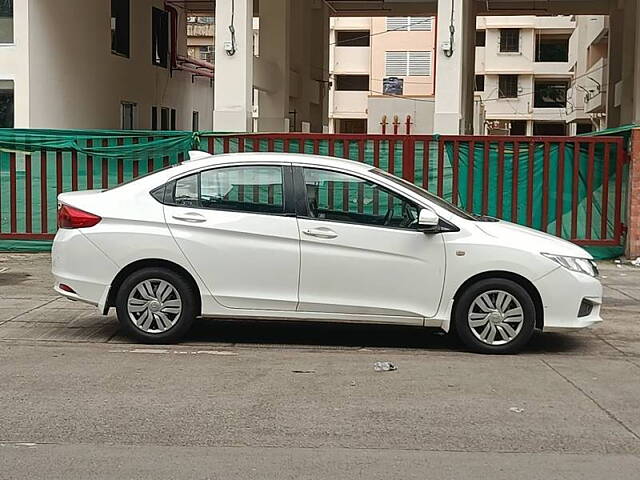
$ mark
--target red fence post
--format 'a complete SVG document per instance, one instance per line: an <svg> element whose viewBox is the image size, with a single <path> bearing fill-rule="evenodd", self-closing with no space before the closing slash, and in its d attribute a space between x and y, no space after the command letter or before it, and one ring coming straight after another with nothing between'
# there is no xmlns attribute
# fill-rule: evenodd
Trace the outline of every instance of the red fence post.
<svg viewBox="0 0 640 480"><path fill-rule="evenodd" d="M631 146L629 172L628 197L628 217L626 246L625 253L628 258L635 258L640 256L640 129L633 129L631 137Z"/></svg>

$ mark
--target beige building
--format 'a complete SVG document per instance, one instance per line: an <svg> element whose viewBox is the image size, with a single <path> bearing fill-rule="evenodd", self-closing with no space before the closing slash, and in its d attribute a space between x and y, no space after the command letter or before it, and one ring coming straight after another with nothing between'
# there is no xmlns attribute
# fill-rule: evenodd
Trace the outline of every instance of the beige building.
<svg viewBox="0 0 640 480"><path fill-rule="evenodd" d="M186 12L180 3L168 4L161 0L0 0L0 127L50 128L159 129L191 130L194 126L204 129L212 128L213 95L212 70L192 63L187 57L186 32ZM173 42L172 31L177 33Z"/></svg>
<svg viewBox="0 0 640 480"><path fill-rule="evenodd" d="M580 101L576 102L576 82L586 47L576 34L579 30L575 16L538 17L534 16L486 16L477 18L476 45L475 90L484 111L484 131L478 133L524 135L565 135L591 131L593 127Z"/></svg>
<svg viewBox="0 0 640 480"><path fill-rule="evenodd" d="M395 119L399 133L405 133L407 116L410 122L410 132L415 133L431 133L433 129L433 97L435 81L434 51L435 45L435 19L431 17L338 17L331 19L330 40L329 131L337 133L370 133L393 132Z"/></svg>

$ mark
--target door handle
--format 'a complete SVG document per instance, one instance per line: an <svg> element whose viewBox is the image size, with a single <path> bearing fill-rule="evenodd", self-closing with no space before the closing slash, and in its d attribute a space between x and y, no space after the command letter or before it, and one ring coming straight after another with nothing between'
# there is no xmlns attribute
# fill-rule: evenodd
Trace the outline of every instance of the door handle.
<svg viewBox="0 0 640 480"><path fill-rule="evenodd" d="M306 229L301 232L304 234L310 236L327 239L332 239L337 237L339 235L330 229L325 227L319 227L321 228L310 229Z"/></svg>
<svg viewBox="0 0 640 480"><path fill-rule="evenodd" d="M192 212L179 215L173 215L172 218L176 220L192 223L201 223L206 221L206 217L198 213Z"/></svg>

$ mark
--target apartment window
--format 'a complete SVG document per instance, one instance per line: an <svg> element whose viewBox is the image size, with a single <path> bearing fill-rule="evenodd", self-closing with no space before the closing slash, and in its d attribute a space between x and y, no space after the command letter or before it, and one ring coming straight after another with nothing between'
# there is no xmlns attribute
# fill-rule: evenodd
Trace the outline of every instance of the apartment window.
<svg viewBox="0 0 640 480"><path fill-rule="evenodd" d="M483 75L475 75L475 89L473 89L477 92L483 92L485 89L485 76Z"/></svg>
<svg viewBox="0 0 640 480"><path fill-rule="evenodd" d="M158 110L156 106L152 106L151 117L151 129L153 130L157 130L158 128Z"/></svg>
<svg viewBox="0 0 640 480"><path fill-rule="evenodd" d="M0 128L14 128L14 82L10 80L0 80Z"/></svg>
<svg viewBox="0 0 640 480"><path fill-rule="evenodd" d="M475 46L478 47L485 47L486 45L486 30L476 30L476 35Z"/></svg>
<svg viewBox="0 0 640 480"><path fill-rule="evenodd" d="M536 36L536 62L568 62L569 46L569 37L565 35L542 35L540 34Z"/></svg>
<svg viewBox="0 0 640 480"><path fill-rule="evenodd" d="M566 135L566 128L567 124L563 122L534 122L533 129L533 134L536 136L562 136Z"/></svg>
<svg viewBox="0 0 640 480"><path fill-rule="evenodd" d="M520 34L520 29L500 29L500 52L507 53L519 52Z"/></svg>
<svg viewBox="0 0 640 480"><path fill-rule="evenodd" d="M128 57L130 53L130 0L111 0L111 47L112 53Z"/></svg>
<svg viewBox="0 0 640 480"><path fill-rule="evenodd" d="M204 46L199 47L199 56L200 60L207 61L205 62L213 63L213 60L214 50L213 46Z"/></svg>
<svg viewBox="0 0 640 480"><path fill-rule="evenodd" d="M14 41L13 10L13 0L0 0L0 43L13 43Z"/></svg>
<svg viewBox="0 0 640 480"><path fill-rule="evenodd" d="M170 130L176 131L174 130L178 129L176 128L177 122L177 110L172 108L170 111Z"/></svg>
<svg viewBox="0 0 640 480"><path fill-rule="evenodd" d="M193 111L192 114L192 131L195 131L193 132L199 131L199 112L197 111Z"/></svg>
<svg viewBox="0 0 640 480"><path fill-rule="evenodd" d="M131 130L135 129L136 120L137 114L137 104L130 102L121 102L121 129L126 130Z"/></svg>
<svg viewBox="0 0 640 480"><path fill-rule="evenodd" d="M431 76L432 51L389 51L385 53L385 76Z"/></svg>
<svg viewBox="0 0 640 480"><path fill-rule="evenodd" d="M534 88L534 108L566 108L567 97L568 82L563 80L536 80Z"/></svg>
<svg viewBox="0 0 640 480"><path fill-rule="evenodd" d="M499 98L517 98L518 94L518 75L499 75Z"/></svg>
<svg viewBox="0 0 640 480"><path fill-rule="evenodd" d="M341 47L366 47L370 46L370 31L336 31L336 46Z"/></svg>
<svg viewBox="0 0 640 480"><path fill-rule="evenodd" d="M583 134L590 133L594 131L594 127L593 124L589 123L577 123L576 128L576 134L580 135Z"/></svg>
<svg viewBox="0 0 640 480"><path fill-rule="evenodd" d="M341 119L335 119L335 133L342 134L361 134L367 132L367 119L353 119L343 118Z"/></svg>
<svg viewBox="0 0 640 480"><path fill-rule="evenodd" d="M341 91L369 91L369 75L336 75L336 90Z"/></svg>
<svg viewBox="0 0 640 480"><path fill-rule="evenodd" d="M527 121L525 120L511 120L510 123L511 126L510 131L510 135L519 136L524 136L526 135L527 125Z"/></svg>
<svg viewBox="0 0 640 480"><path fill-rule="evenodd" d="M387 17L387 31L432 31L433 17Z"/></svg>
<svg viewBox="0 0 640 480"><path fill-rule="evenodd" d="M153 6L152 11L152 64L166 68L168 65L168 50L169 46L168 31L168 13Z"/></svg>
<svg viewBox="0 0 640 480"><path fill-rule="evenodd" d="M162 107L160 110L160 129L165 131L170 129L170 109L166 107Z"/></svg>

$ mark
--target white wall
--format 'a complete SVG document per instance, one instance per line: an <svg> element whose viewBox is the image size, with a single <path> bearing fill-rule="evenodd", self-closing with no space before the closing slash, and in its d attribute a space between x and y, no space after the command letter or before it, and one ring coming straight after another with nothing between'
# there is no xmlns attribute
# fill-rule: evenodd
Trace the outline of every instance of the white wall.
<svg viewBox="0 0 640 480"><path fill-rule="evenodd" d="M15 128L29 127L29 106L30 102L29 87L29 64L28 60L29 42L28 28L29 8L29 0L14 1L14 44L0 44L0 80L12 80L14 84L14 94Z"/></svg>
<svg viewBox="0 0 640 480"><path fill-rule="evenodd" d="M393 133L393 118L396 114L400 123L399 133L403 135L406 131L405 122L407 115L411 115L411 134L434 134L434 121L435 103L432 99L420 98L413 99L409 97L397 97L399 98L377 96L379 97L369 97L368 102L368 112L367 133L382 133L380 123L383 115L386 115L388 124L386 128L386 134Z"/></svg>
<svg viewBox="0 0 640 480"><path fill-rule="evenodd" d="M137 128L151 128L151 105L175 108L177 112L177 129L191 130L193 110L199 111L200 129L210 129L212 125L213 93L209 79L199 78L192 83L191 74L174 70L172 79L168 70L151 64L151 6L163 9L163 0L131 0L131 24L130 59L111 54L110 21L110 0L30 0L29 26L30 112L29 126L35 128L121 128L121 101L137 102L138 108ZM181 10L178 40L178 52L186 55L186 31L184 14Z"/></svg>

